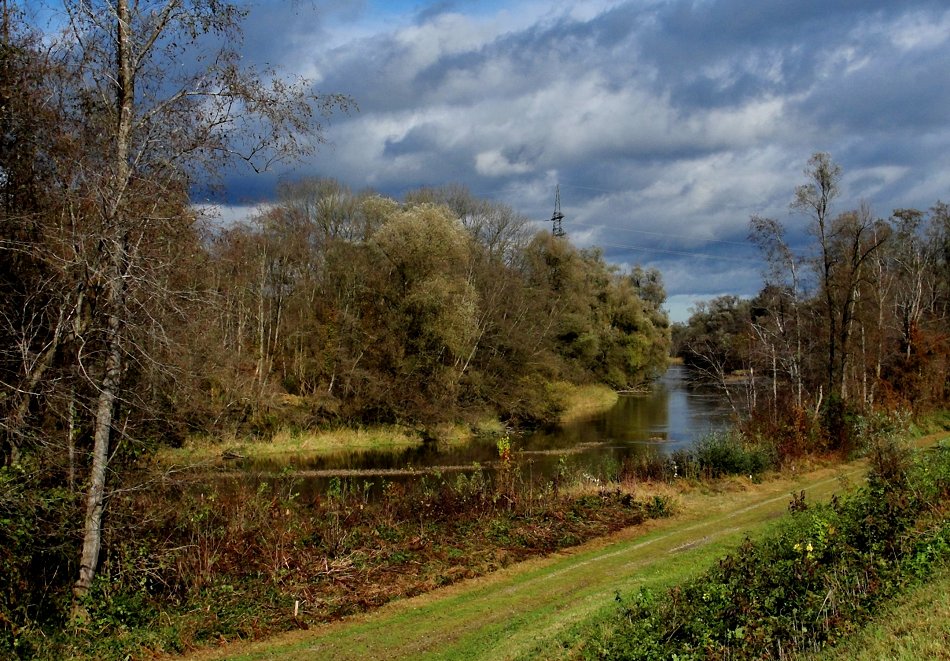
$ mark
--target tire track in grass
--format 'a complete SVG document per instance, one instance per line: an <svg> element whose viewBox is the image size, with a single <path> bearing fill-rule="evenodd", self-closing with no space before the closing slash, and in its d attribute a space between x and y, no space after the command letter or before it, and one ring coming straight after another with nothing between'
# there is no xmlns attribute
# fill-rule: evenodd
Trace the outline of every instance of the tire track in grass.
<svg viewBox="0 0 950 661"><path fill-rule="evenodd" d="M511 659L555 644L558 634L612 606L617 591L628 592L642 586L660 586L698 572L751 534L757 533L786 511L790 493L804 489L811 501L828 497L838 487L863 474L864 462L856 462L836 468L823 469L794 480L782 479L759 486L750 491L692 497L683 516L654 520L572 549L521 563L497 572L412 598L394 602L376 611L251 644L239 644L194 655L194 659L357 659Z"/></svg>

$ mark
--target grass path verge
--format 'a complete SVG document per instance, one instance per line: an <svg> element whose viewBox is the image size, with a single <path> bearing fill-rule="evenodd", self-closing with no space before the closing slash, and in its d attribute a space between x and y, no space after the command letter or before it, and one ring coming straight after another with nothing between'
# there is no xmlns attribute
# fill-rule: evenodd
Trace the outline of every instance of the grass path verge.
<svg viewBox="0 0 950 661"><path fill-rule="evenodd" d="M518 564L493 574L390 604L374 612L251 644L234 644L194 655L191 659L332 659L337 660L356 659L482 659L555 658L565 652L560 641L580 624L595 622L612 606L616 591L628 592L641 586L659 588L698 573L747 537L761 534L786 511L791 492L805 491L808 502L818 501L849 490L863 480L867 462L857 461L810 472L795 479L784 478L735 490L686 494L681 513L672 519L652 521L569 550ZM918 440L921 446L948 436L944 433Z"/></svg>
<svg viewBox="0 0 950 661"><path fill-rule="evenodd" d="M856 483L864 474L864 461L819 470L795 480L782 479L736 491L687 495L682 513L673 519L653 521L563 552L519 564L493 574L389 605L375 612L248 645L233 645L196 655L193 659L511 659L554 644L559 633L609 607L617 590L628 591L638 587L664 585L702 570L708 563L786 511L791 492L805 489L808 500L823 499Z"/></svg>
<svg viewBox="0 0 950 661"><path fill-rule="evenodd" d="M944 566L929 580L902 597L872 620L865 628L842 641L833 648L801 657L800 661L877 661L884 659L891 661L950 660L950 566Z"/></svg>

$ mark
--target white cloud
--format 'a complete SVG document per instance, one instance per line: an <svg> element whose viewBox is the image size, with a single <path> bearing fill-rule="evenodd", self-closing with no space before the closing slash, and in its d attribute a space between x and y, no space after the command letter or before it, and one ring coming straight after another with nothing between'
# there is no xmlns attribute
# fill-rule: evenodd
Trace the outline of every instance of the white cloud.
<svg viewBox="0 0 950 661"><path fill-rule="evenodd" d="M950 11L945 11L942 15L935 18L931 13L916 12L900 18L895 24L887 27L887 31L893 44L904 52L908 51L922 49L930 50L945 47L950 40Z"/></svg>
<svg viewBox="0 0 950 661"><path fill-rule="evenodd" d="M214 224L220 227L225 227L239 223L248 221L266 211L272 205L266 204L244 205L230 204L200 203L192 206L200 216L210 219Z"/></svg>
<svg viewBox="0 0 950 661"><path fill-rule="evenodd" d="M476 155L476 169L478 173L486 176L493 177L503 176L515 174L523 174L531 171L532 169L530 165L526 163L513 163L498 150L490 150Z"/></svg>
<svg viewBox="0 0 950 661"><path fill-rule="evenodd" d="M321 90L351 93L361 107L356 115L334 118L328 136L336 147L321 152L300 170L338 178L355 188L371 185L390 195L418 185L457 182L539 220L550 216L555 185L561 183L568 235L580 244L604 242L616 261L654 261L671 270L666 285L673 296L751 288L757 269L724 259L715 270L699 266L704 260L674 253L743 254L742 242L751 213L774 216L799 233L804 220L789 215L788 204L811 152L829 150L847 174L840 209L854 207L861 196L880 207L929 206L950 189L950 136L938 111L950 98L950 13L916 1L871 7L832 2L820 12L790 11L776 2L734 20L734 0L693 3L556 0L453 2L442 12L435 2L370 2L362 14L340 0L320 0L338 8L308 41L306 24L296 25L287 39L285 63L318 74Z"/></svg>

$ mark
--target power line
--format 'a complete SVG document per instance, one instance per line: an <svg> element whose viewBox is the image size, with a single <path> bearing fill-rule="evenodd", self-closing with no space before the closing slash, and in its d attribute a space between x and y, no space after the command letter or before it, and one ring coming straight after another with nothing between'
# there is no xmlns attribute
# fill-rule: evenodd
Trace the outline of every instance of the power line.
<svg viewBox="0 0 950 661"><path fill-rule="evenodd" d="M670 254L675 255L734 262L762 264L762 260L758 259L726 256L675 250L611 243L599 243L596 245L646 252L652 252Z"/></svg>
<svg viewBox="0 0 950 661"><path fill-rule="evenodd" d="M671 232L658 232L624 227L612 226L601 223L594 223L582 221L574 221L576 224L592 228L631 232L661 237L670 237L688 240L699 241L706 243L716 243L746 247L748 247L750 243L713 239L705 239L694 236L670 233Z"/></svg>

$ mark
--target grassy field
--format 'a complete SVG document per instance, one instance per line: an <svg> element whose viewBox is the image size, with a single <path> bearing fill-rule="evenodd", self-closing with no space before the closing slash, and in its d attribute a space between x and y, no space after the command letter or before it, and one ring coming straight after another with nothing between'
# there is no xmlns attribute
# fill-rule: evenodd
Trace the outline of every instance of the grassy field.
<svg viewBox="0 0 950 661"><path fill-rule="evenodd" d="M488 576L387 605L377 611L255 644L231 646L198 654L192 658L267 659L497 659L570 657L589 631L611 609L616 591L631 591L640 586L661 587L695 574L750 535L758 535L786 511L791 492L805 489L809 499L821 499L850 488L862 479L865 468L862 461L837 467L818 469L796 479L780 479L757 485L744 480L720 481L715 489L698 487L679 495L681 514L672 520L653 521L571 550L523 563Z"/></svg>

